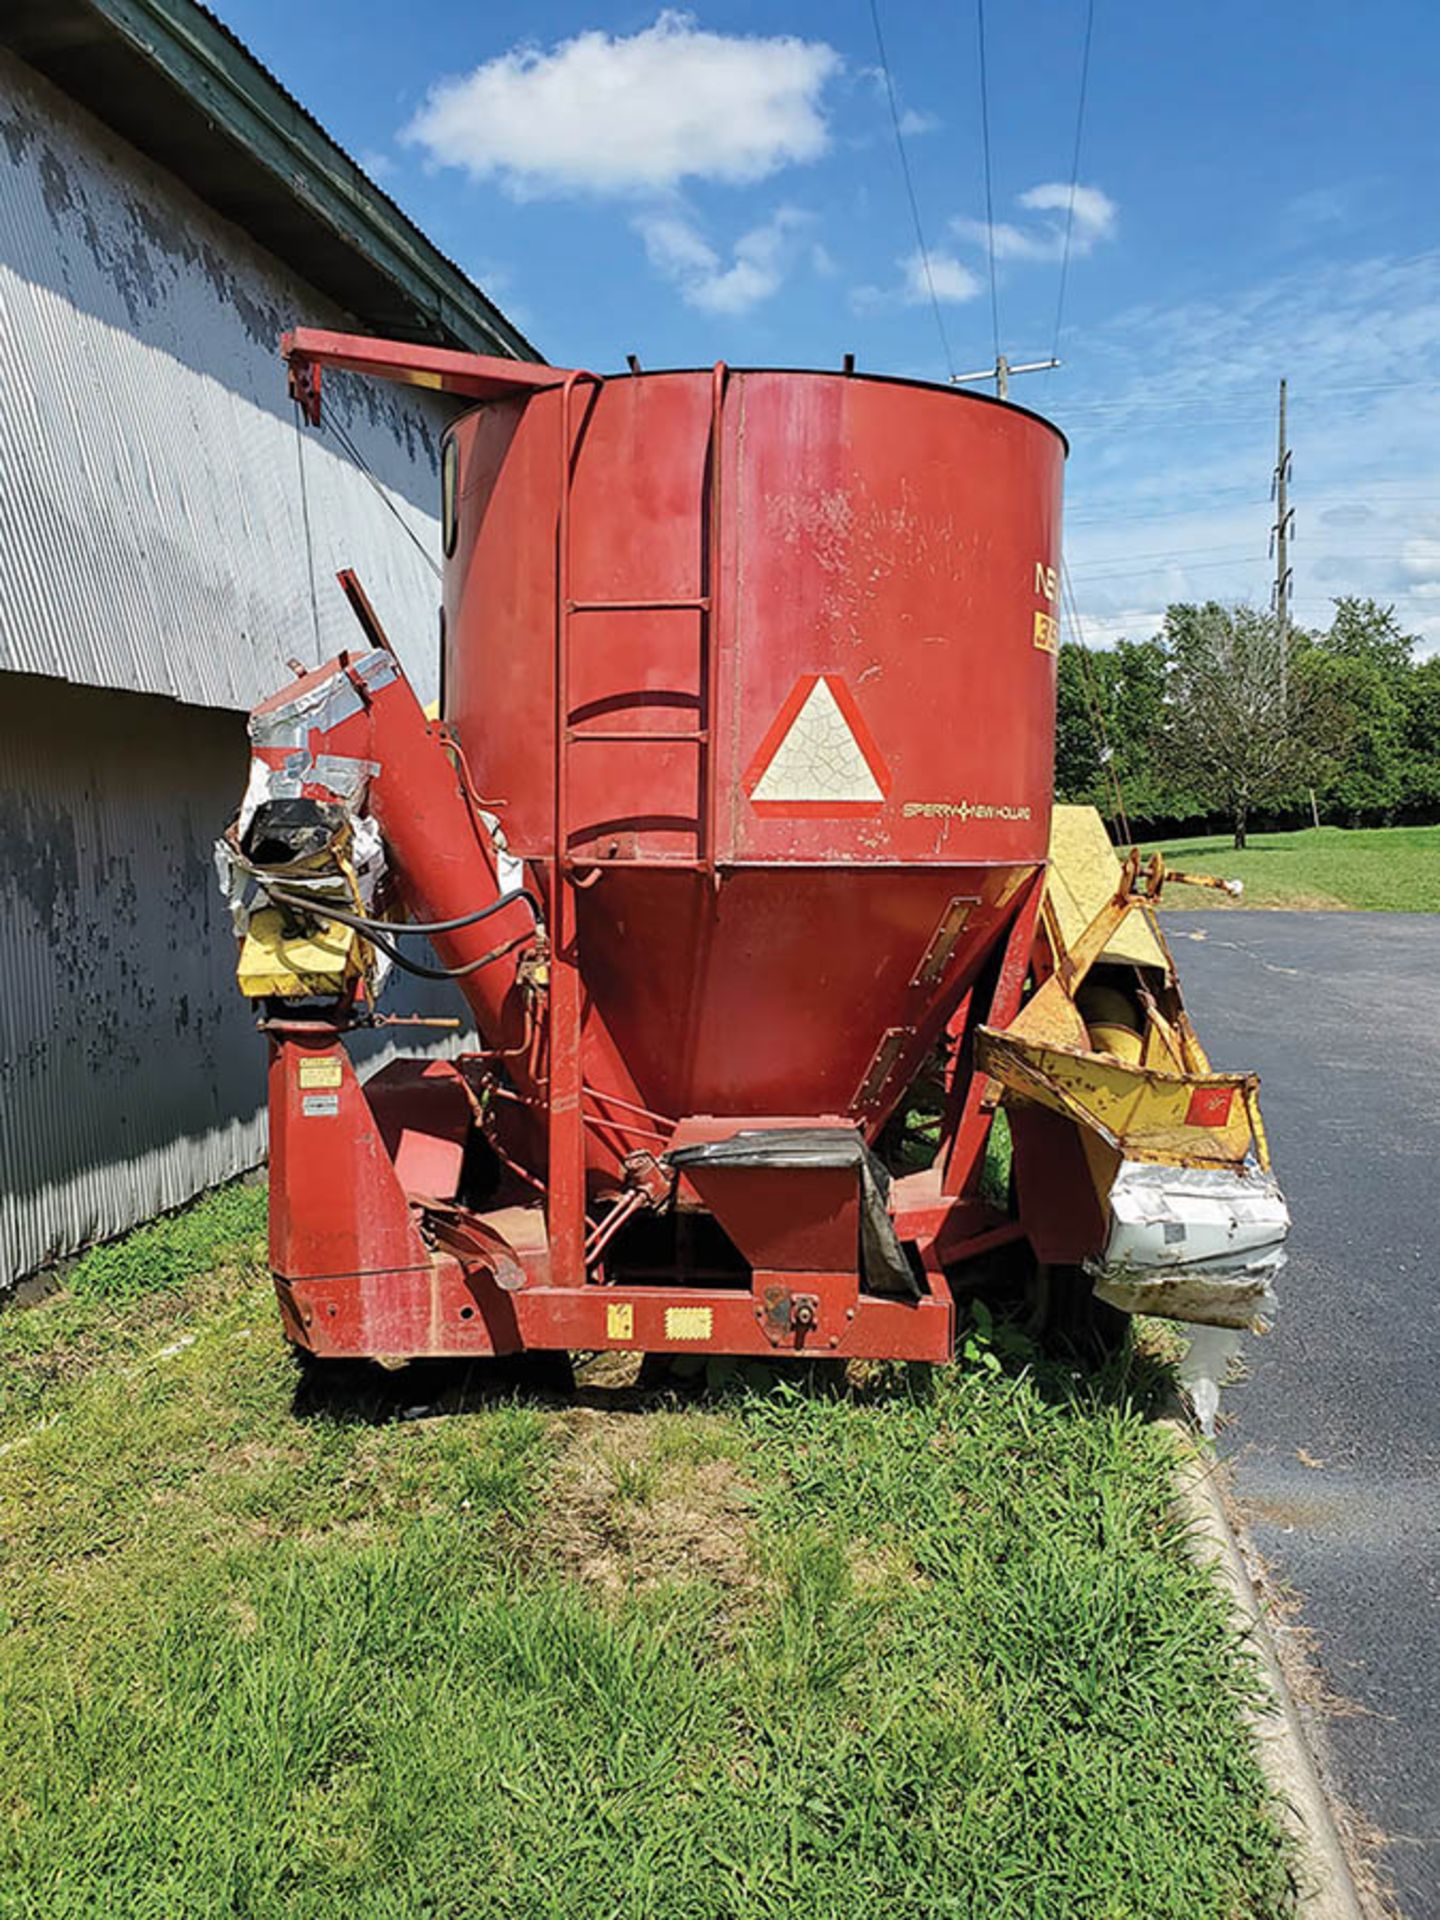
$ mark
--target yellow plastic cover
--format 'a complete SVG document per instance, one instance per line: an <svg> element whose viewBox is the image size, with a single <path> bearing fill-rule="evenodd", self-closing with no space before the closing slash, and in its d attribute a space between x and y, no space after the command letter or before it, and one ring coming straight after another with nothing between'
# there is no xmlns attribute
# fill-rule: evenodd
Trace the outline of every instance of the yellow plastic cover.
<svg viewBox="0 0 1440 1920"><path fill-rule="evenodd" d="M268 907L253 913L242 946L237 967L237 981L244 996L254 998L333 997L362 972L359 934L336 922L322 922L304 935L284 935L284 917L278 908Z"/></svg>

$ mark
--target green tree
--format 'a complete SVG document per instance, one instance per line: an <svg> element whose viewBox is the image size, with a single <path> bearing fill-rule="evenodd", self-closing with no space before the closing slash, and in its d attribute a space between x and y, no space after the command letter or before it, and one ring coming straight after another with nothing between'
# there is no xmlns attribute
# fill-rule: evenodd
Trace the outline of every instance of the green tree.
<svg viewBox="0 0 1440 1920"><path fill-rule="evenodd" d="M1107 656L1108 676L1107 722L1127 813L1136 820L1149 823L1187 813L1193 803L1179 791L1170 775L1164 750L1168 669L1165 650L1159 636L1142 641L1120 640Z"/></svg>
<svg viewBox="0 0 1440 1920"><path fill-rule="evenodd" d="M1058 659L1055 770L1054 783L1056 799L1071 804L1099 804L1108 811L1108 803L1099 798L1104 781L1100 731L1093 713L1094 655L1084 654L1074 643L1062 646Z"/></svg>
<svg viewBox="0 0 1440 1920"><path fill-rule="evenodd" d="M1337 599L1330 630L1307 637L1310 669L1326 684L1329 698L1344 715L1346 751L1316 783L1319 801L1327 813L1355 826L1370 818L1388 821L1413 798L1422 750L1412 736L1413 637L1402 633L1394 611L1368 598L1348 596Z"/></svg>
<svg viewBox="0 0 1440 1920"><path fill-rule="evenodd" d="M1440 654L1413 665L1405 683L1404 741L1408 770L1407 806L1418 811L1432 811L1440 806Z"/></svg>
<svg viewBox="0 0 1440 1920"><path fill-rule="evenodd" d="M1331 771L1345 736L1345 709L1327 675L1317 670L1309 635L1283 632L1275 616L1243 605L1229 608L1211 601L1201 606L1177 605L1168 609L1161 638L1166 660L1165 751L1168 777L1174 785L1187 787L1231 823L1236 849L1245 846L1250 815L1257 807L1298 802L1307 783L1317 783Z"/></svg>
<svg viewBox="0 0 1440 1920"><path fill-rule="evenodd" d="M1185 812L1187 802L1166 783L1162 745L1165 719L1166 655L1158 638L1141 641L1120 640L1113 648L1083 651L1071 644L1061 652L1057 720L1056 793L1061 800L1094 804L1110 815L1116 811L1117 786L1127 817L1146 824Z"/></svg>

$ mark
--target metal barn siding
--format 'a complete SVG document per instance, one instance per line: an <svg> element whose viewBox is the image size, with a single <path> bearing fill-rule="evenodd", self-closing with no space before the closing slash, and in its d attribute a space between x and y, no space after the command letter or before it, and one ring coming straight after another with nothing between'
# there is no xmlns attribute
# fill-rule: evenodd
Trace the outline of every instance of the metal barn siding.
<svg viewBox="0 0 1440 1920"><path fill-rule="evenodd" d="M264 1155L264 1051L233 985L233 942L211 869L211 845L244 789L248 752L242 713L287 678L289 657L313 662L358 636L332 575L355 564L425 699L437 678L438 579L395 516L438 563L438 440L452 402L335 380L326 403L385 487L384 501L330 433L298 435L277 348L281 330L296 323L354 326L347 315L25 65L0 50L0 980L0 1286L252 1166ZM392 987L391 1011L462 1012L453 991ZM378 1035L364 1051L373 1066L396 1050ZM306 510L314 543L313 577L306 557Z"/></svg>
<svg viewBox="0 0 1440 1920"><path fill-rule="evenodd" d="M12 55L0 56L0 668L244 710L286 677L286 658L317 659L355 638L352 618L333 583L337 567L355 564L425 698L435 692L438 580L395 516L438 562L438 436L453 407L430 396L335 380L326 405L385 486L383 501L328 431L299 438L277 350L281 330L296 323L348 326L351 320ZM303 531L307 506L314 547L319 640Z"/></svg>
<svg viewBox="0 0 1440 1920"><path fill-rule="evenodd" d="M258 1163L265 1151L265 1049L234 983L234 942L212 864L213 841L243 790L250 749L242 716L141 696L73 687L36 677L0 674L0 1125L0 1288L59 1257L114 1234ZM448 1051L475 1040L456 990L401 978L387 989L385 1010L462 1016L464 1030L440 1037L423 1029L371 1036L355 1053L367 1072L400 1052Z"/></svg>
<svg viewBox="0 0 1440 1920"><path fill-rule="evenodd" d="M226 909L208 875L212 839L245 776L248 748L242 719L223 712L187 710L157 699L74 688L26 675L0 679L0 1060L0 1283L119 1230L255 1163L263 1151L263 1051L242 1011L237 1019Z"/></svg>

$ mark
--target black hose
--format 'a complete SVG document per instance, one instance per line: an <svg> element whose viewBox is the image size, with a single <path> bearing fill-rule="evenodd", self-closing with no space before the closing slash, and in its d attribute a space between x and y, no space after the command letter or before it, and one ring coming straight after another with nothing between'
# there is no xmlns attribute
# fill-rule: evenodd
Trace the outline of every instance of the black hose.
<svg viewBox="0 0 1440 1920"><path fill-rule="evenodd" d="M411 959L380 936L370 932L366 937L404 971L422 978L437 980L458 980L474 973L511 952L530 938L528 933L518 935L473 961L456 968L432 967Z"/></svg>
<svg viewBox="0 0 1440 1920"><path fill-rule="evenodd" d="M337 921L369 935L393 935L397 937L409 934L428 936L458 930L483 921L520 900L529 905L533 921L537 923L543 918L542 909L535 895L525 888L516 889L498 897L496 901L469 914L443 921L398 923L367 916L320 899L294 894L276 886L258 872L255 876L268 895L279 904Z"/></svg>
<svg viewBox="0 0 1440 1920"><path fill-rule="evenodd" d="M317 918L334 921L358 931L403 970L424 979L459 980L498 960L530 938L530 933L518 935L474 960L457 968L433 967L409 958L386 936L390 933L426 934L453 931L482 921L509 905L522 900L530 906L535 921L542 917L536 898L525 889L517 889L500 897L487 907L449 921L430 923L391 923L361 915L317 897L297 895L275 886L257 873L256 878L269 898L275 903Z"/></svg>

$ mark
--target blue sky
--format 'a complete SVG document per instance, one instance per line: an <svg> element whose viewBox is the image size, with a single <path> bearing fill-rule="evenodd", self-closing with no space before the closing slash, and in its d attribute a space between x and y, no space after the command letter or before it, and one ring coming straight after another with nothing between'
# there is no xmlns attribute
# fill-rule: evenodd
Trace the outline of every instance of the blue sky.
<svg viewBox="0 0 1440 1920"><path fill-rule="evenodd" d="M1393 603L1428 653L1440 645L1440 7L1431 0L1098 0L1057 370L1016 379L1011 396L1054 417L1071 437L1066 546L1087 639L1146 636L1173 598L1268 599L1268 495L1279 375L1290 379L1297 619L1321 624L1331 595L1356 590ZM218 0L225 21L556 363L615 369L632 350L647 364L835 364L853 350L861 368L935 378L989 364L993 351L974 1L878 0L944 333L919 264L867 1L717 4L671 13L602 1L514 6L387 0ZM987 0L986 29L1001 347L1014 362L1053 351L1087 0Z"/></svg>

